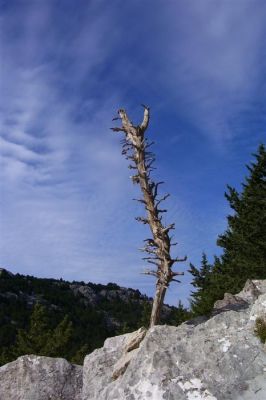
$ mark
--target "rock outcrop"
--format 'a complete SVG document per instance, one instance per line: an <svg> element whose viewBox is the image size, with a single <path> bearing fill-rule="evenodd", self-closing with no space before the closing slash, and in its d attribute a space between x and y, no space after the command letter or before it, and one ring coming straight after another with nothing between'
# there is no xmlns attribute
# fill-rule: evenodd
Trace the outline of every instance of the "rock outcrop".
<svg viewBox="0 0 266 400"><path fill-rule="evenodd" d="M241 293L235 295L225 294L224 299L216 303L213 316L207 320L203 318L192 320L177 327L163 325L154 327L147 332L143 329L127 334L107 339L103 347L94 351L85 358L83 370L83 386L81 395L81 367L73 366L64 360L32 356L25 356L0 368L0 400L155 400L266 400L266 349L254 332L255 321L259 317L266 318L266 281L248 281Z"/></svg>
<svg viewBox="0 0 266 400"><path fill-rule="evenodd" d="M241 293L235 296L225 294L225 298L221 303L216 304L216 308L219 312L207 321L194 325L192 320L177 327L169 326L156 326L149 330L139 347L138 351L132 354L131 360L123 375L114 380L113 374L114 370L123 356L123 350L131 336L125 335L108 339L103 348L95 351L86 357L84 365L83 380L83 400L207 400L264 400L266 396L266 354L263 346L254 334L254 323L257 317L266 315L266 281L249 281Z"/></svg>
<svg viewBox="0 0 266 400"><path fill-rule="evenodd" d="M15 361L7 364L0 368L0 400L82 400L82 367L70 364L65 359L28 355L20 357Z"/></svg>

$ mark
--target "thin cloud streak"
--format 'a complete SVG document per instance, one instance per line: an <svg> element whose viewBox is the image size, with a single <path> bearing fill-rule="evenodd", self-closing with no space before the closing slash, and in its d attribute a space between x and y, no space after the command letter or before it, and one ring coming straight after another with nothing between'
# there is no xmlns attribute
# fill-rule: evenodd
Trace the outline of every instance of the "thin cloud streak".
<svg viewBox="0 0 266 400"><path fill-rule="evenodd" d="M137 188L132 187L126 162L120 155L119 139L109 131L114 111L124 105L134 112L136 104L147 101L152 107L153 113L149 135L157 141L158 166L173 195L169 202L169 222L177 222L176 236L179 244L176 250L179 255L188 254L190 261L198 261L202 250L213 253L215 238L224 228L227 209L223 202L217 200L218 194L213 177L222 168L226 169L220 179L219 197L224 188L224 180L232 174L225 166L232 156L240 164L244 155L235 155L232 149L242 143L248 151L258 143L259 132L247 138L247 131L251 125L259 131L263 120L257 109L258 96L263 110L265 99L262 94L265 62L264 48L266 8L255 1L220 2L215 0L167 2L151 1L128 3L116 0L109 7L102 1L78 1L78 5L67 1L64 9L53 1L20 3L13 7L8 4L1 18L2 26L1 50L3 61L1 68L1 97L0 148L1 152L0 227L1 263L16 272L101 282L115 281L125 286L137 287L153 295L154 281L140 275L144 265L137 250L148 231L139 227L133 217L144 212L130 199L137 196ZM188 294L190 277L186 275L182 289L171 289L167 300L176 304L176 292L184 299ZM182 135L173 128L175 123L181 123ZM158 137L156 124L163 126L163 134ZM208 192L205 199L201 194L204 190ZM170 114L172 123L166 124ZM215 162L221 164L214 169Z"/></svg>
<svg viewBox="0 0 266 400"><path fill-rule="evenodd" d="M180 110L194 122L196 128L211 139L217 141L219 145L228 144L233 137L244 133L238 129L234 129L243 116L243 109L252 111L264 78L265 60L265 52L263 48L266 32L265 23L266 7L261 7L262 2L246 1L224 2L206 0L197 2L189 1L185 3L180 2L165 11L167 15L167 21L172 20L172 24L170 28L172 37L176 37L176 42L169 40L165 58L171 60L171 68L167 67L168 73L164 76L174 91L178 92ZM177 14L181 17L176 24L174 19ZM176 8L176 13L172 11Z"/></svg>

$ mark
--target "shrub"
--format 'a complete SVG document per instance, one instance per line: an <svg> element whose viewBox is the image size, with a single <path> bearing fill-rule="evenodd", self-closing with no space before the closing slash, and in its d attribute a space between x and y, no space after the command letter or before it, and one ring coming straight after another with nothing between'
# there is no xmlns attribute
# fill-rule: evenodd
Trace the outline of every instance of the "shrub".
<svg viewBox="0 0 266 400"><path fill-rule="evenodd" d="M266 320L264 318L260 317L259 316L256 320L255 325L255 330L254 330L257 337L259 337L262 343L266 343Z"/></svg>

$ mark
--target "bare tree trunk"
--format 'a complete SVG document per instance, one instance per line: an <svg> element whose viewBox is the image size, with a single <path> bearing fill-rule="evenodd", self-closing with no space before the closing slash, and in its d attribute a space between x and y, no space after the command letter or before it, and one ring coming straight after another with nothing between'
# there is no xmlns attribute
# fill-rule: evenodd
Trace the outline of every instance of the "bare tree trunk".
<svg viewBox="0 0 266 400"><path fill-rule="evenodd" d="M129 168L136 170L136 174L132 177L133 183L139 184L142 192L142 198L137 200L145 205L146 217L137 217L136 219L144 224L148 224L153 237L145 240L145 246L141 250L148 253L148 257L143 258L150 263L156 265L156 270L146 270L144 273L148 275L152 275L157 278L156 289L151 316L150 326L157 325L160 321L160 315L167 287L171 281L180 282L174 278L178 275L183 275L183 272L173 272L172 267L175 262L185 261L186 257L182 259L176 258L171 258L170 251L171 247L177 243L171 243L172 239L169 235L169 231L175 228L173 223L165 227L162 221L162 216L167 210L159 208L159 205L170 195L168 194L160 198L158 196L158 186L164 182L159 182L155 183L150 177L155 159L154 154L148 150L153 143L148 142L144 135L149 123L149 109L144 106L144 115L142 123L135 127L130 121L124 109L118 111L119 117L114 119L120 119L123 127L111 128L115 132L125 132L125 138L122 142L123 146L122 154L125 154L127 159L131 161Z"/></svg>
<svg viewBox="0 0 266 400"><path fill-rule="evenodd" d="M150 322L150 327L156 325L160 322L160 315L164 300L164 299L166 292L166 287L161 285L157 283L156 286L156 290L154 298L153 305L151 313Z"/></svg>

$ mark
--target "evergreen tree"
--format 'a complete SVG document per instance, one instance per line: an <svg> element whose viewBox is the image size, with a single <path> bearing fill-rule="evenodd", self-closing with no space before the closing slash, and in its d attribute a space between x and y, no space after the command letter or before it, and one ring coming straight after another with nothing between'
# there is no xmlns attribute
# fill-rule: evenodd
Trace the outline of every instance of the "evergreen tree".
<svg viewBox="0 0 266 400"><path fill-rule="evenodd" d="M225 282L220 258L216 256L214 258L214 263L212 264L209 263L205 254L203 254L200 268L198 270L194 265L190 264L191 269L189 271L194 277L191 284L198 290L191 294L192 298L191 303L191 310L194 316L205 315L210 315L215 301L222 298L225 292L225 288L224 284Z"/></svg>
<svg viewBox="0 0 266 400"><path fill-rule="evenodd" d="M52 357L56 357L60 356L61 357L66 358L68 353L68 346L70 341L72 337L73 330L72 323L66 315L64 318L56 327L52 332L43 350L46 354Z"/></svg>
<svg viewBox="0 0 266 400"><path fill-rule="evenodd" d="M66 316L54 329L50 329L50 323L46 309L41 304L35 304L31 317L29 329L20 329L18 332L15 344L12 351L14 356L19 356L25 354L31 354L55 357L66 357L67 346L71 338L72 332L72 324Z"/></svg>
<svg viewBox="0 0 266 400"><path fill-rule="evenodd" d="M143 308L140 321L140 326L144 326L146 328L150 327L149 326L151 312L152 306L152 304L148 302L146 302L143 304Z"/></svg>
<svg viewBox="0 0 266 400"><path fill-rule="evenodd" d="M43 349L45 348L51 334L51 330L49 328L48 316L46 311L44 307L40 304L36 304L33 309L33 311L30 320L30 324L29 329L20 329L18 332L13 352L18 356L25 354L30 354L43 355Z"/></svg>
<svg viewBox="0 0 266 400"><path fill-rule="evenodd" d="M191 264L190 272L193 276L192 285L198 290L192 296L191 306L195 315L209 314L215 301L222 298L225 292L236 293L241 290L247 279L266 279L266 153L264 145L260 145L257 152L254 156L256 161L247 166L249 173L242 185L242 192L240 193L234 188L229 186L225 196L229 203L233 213L227 217L228 223L227 229L223 234L218 237L217 244L224 249L220 258L216 257L213 265L209 264L205 255L203 255L201 267L198 269Z"/></svg>
<svg viewBox="0 0 266 400"><path fill-rule="evenodd" d="M169 317L170 321L170 324L177 326L190 319L191 319L192 315L191 311L190 311L186 308L184 306L180 300L179 299L178 306L175 308L173 308L171 313Z"/></svg>
<svg viewBox="0 0 266 400"><path fill-rule="evenodd" d="M81 365L83 365L83 362L86 355L90 353L90 346L88 344L84 344L74 355L71 359L71 363Z"/></svg>
<svg viewBox="0 0 266 400"><path fill-rule="evenodd" d="M236 189L228 185L228 191L225 195L234 213L227 217L228 223L228 227L224 234L220 235L218 238L217 244L224 249L221 257L222 271L225 281L224 286L226 290L233 293L241 290L244 284L247 279L266 279L266 151L264 146L260 144L257 154L254 155L257 161L248 166L249 175L242 185L243 188L242 193L238 193Z"/></svg>
<svg viewBox="0 0 266 400"><path fill-rule="evenodd" d="M190 264L190 268L189 272L191 273L194 278L191 284L198 290L192 293L191 308L193 314L200 315L209 314L209 303L213 300L210 291L210 284L212 265L208 263L207 257L204 252L202 255L201 265L199 269L192 264Z"/></svg>
<svg viewBox="0 0 266 400"><path fill-rule="evenodd" d="M12 355L9 348L5 347L3 347L0 352L0 366L5 364L11 361L12 359Z"/></svg>

